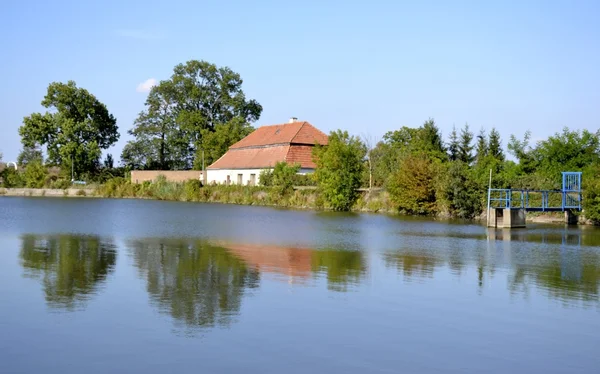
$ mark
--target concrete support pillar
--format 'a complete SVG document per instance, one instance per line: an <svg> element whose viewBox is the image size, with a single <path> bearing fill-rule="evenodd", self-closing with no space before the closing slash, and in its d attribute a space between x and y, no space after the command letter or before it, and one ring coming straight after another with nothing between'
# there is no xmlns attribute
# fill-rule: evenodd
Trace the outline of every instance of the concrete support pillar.
<svg viewBox="0 0 600 374"><path fill-rule="evenodd" d="M578 222L578 216L571 210L567 210L564 212L565 216L565 223L568 225L576 225Z"/></svg>
<svg viewBox="0 0 600 374"><path fill-rule="evenodd" d="M488 212L488 217L487 226L491 228L526 228L526 213L525 209L496 208L491 208Z"/></svg>
<svg viewBox="0 0 600 374"><path fill-rule="evenodd" d="M493 228L499 227L498 226L498 216L497 209L495 208L490 208L487 213L487 226Z"/></svg>
<svg viewBox="0 0 600 374"><path fill-rule="evenodd" d="M503 223L502 227L507 228L526 228L526 213L525 209L515 209L505 208L503 211Z"/></svg>

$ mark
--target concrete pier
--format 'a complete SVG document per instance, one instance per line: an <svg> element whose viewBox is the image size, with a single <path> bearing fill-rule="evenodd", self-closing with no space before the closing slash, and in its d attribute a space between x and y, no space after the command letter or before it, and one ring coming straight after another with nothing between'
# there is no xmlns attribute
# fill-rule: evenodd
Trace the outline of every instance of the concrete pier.
<svg viewBox="0 0 600 374"><path fill-rule="evenodd" d="M526 228L526 213L525 209L521 208L512 209L508 208L491 208L488 212L488 227L499 228Z"/></svg>
<svg viewBox="0 0 600 374"><path fill-rule="evenodd" d="M568 225L574 225L578 224L578 216L571 210L567 210L564 212L565 216L565 223Z"/></svg>

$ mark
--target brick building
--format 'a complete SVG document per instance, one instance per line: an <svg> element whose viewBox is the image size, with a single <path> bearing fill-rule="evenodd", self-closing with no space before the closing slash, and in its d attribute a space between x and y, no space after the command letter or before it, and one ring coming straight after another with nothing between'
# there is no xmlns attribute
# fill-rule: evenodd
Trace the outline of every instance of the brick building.
<svg viewBox="0 0 600 374"><path fill-rule="evenodd" d="M306 121L299 121L294 117L287 123L260 127L243 139L232 145L224 155L207 168L207 183L255 185L259 183L260 171L267 169L272 169L277 162L286 162L290 164L300 164L300 173L304 174L314 172L316 166L312 159L312 151L316 144L324 145L328 144L328 136Z"/></svg>

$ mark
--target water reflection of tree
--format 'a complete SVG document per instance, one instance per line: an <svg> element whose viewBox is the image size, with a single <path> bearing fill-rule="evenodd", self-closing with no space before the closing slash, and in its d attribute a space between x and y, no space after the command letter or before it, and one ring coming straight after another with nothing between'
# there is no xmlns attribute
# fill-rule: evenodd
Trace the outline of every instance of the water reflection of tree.
<svg viewBox="0 0 600 374"><path fill-rule="evenodd" d="M552 257L546 262L537 266L519 266L515 268L512 275L509 279L509 286L511 291L523 293L527 294L530 285L541 289L547 290L550 297L563 301L569 301L580 300L586 302L597 302L599 297L600 279L600 256L596 253L589 252L581 256L580 261L573 261L573 259L565 260L561 262L560 258Z"/></svg>
<svg viewBox="0 0 600 374"><path fill-rule="evenodd" d="M129 247L137 267L146 279L148 292L161 311L167 313L188 327L202 327L229 326L239 312L246 289L258 287L259 279L259 272L250 268L240 259L221 247L213 246L201 241L169 240L142 240L130 242Z"/></svg>
<svg viewBox="0 0 600 374"><path fill-rule="evenodd" d="M98 287L114 269L116 261L116 252L113 244L96 236L66 235L40 235L28 234L23 236L20 257L26 276L41 280L44 287L47 302L52 307L71 309L83 306L90 296L96 293Z"/></svg>
<svg viewBox="0 0 600 374"><path fill-rule="evenodd" d="M600 298L600 252L581 246L562 243L581 243L577 235L570 233L562 237L555 235L532 236L533 240L513 240L491 241L485 246L478 244L460 250L444 244L428 249L406 249L384 253L383 258L387 266L395 268L409 280L433 278L437 269L444 268L457 276L462 276L460 270L465 267L474 268L479 292L483 292L486 280L495 274L499 266L507 269L507 285L509 293L526 297L534 290L546 294L551 298L567 302L577 301L598 302ZM523 239L513 233L513 238ZM540 238L545 240L539 245Z"/></svg>
<svg viewBox="0 0 600 374"><path fill-rule="evenodd" d="M408 279L428 278L432 278L436 267L442 265L443 261L427 253L422 254L411 252L393 252L391 253L385 253L384 258L385 264L390 267L394 267Z"/></svg>
<svg viewBox="0 0 600 374"><path fill-rule="evenodd" d="M338 250L315 250L312 255L312 271L317 274L322 273L326 274L329 289L337 291L346 291L350 285L359 283L366 268L362 252L358 251Z"/></svg>

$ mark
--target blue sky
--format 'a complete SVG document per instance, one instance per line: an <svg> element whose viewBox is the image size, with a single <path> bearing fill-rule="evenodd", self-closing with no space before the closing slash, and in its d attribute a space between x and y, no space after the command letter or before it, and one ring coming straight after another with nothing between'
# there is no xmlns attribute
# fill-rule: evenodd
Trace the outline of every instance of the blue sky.
<svg viewBox="0 0 600 374"><path fill-rule="evenodd" d="M468 123L474 131L497 126L505 143L510 134L522 135L529 128L535 140L549 136L565 126L596 131L599 127L600 89L600 1L292 1L119 1L16 1L4 3L0 15L0 61L3 83L0 93L0 148L5 161L15 159L20 149L18 130L24 116L43 109L40 104L49 82L73 80L97 96L117 118L122 138L110 151L118 158L134 119L142 109L146 94L138 89L143 81L168 79L175 64L198 58L220 65L226 65L242 75L246 95L259 101L265 109L256 126L285 122L291 115L309 121L326 132L342 127L351 133L378 136L405 125L416 127L432 116L446 137L453 126Z"/></svg>

